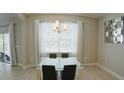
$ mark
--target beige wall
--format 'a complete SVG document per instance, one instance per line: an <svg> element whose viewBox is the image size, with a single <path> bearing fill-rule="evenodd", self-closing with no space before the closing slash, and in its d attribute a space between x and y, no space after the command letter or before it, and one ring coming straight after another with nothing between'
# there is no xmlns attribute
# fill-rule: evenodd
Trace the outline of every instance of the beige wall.
<svg viewBox="0 0 124 93"><path fill-rule="evenodd" d="M110 15L109 15L101 19L100 19L98 23L99 23L98 28L99 28L98 31L98 62L102 65L108 68L114 72L124 77L124 44L114 44L104 43L104 23L106 20L114 18L115 17L117 17L123 14L112 14Z"/></svg>
<svg viewBox="0 0 124 93"><path fill-rule="evenodd" d="M33 39L34 32L33 31L34 22L35 20L48 21L54 21L58 19L60 20L61 18L61 21L78 21L80 20L84 22L84 51L81 51L84 53L84 57L86 57L86 59L84 60L86 64L94 62L96 62L97 54L97 20L95 19L93 19L85 17L74 16L64 15L35 15L31 16L28 16L27 19L27 34L26 32L27 36L26 38L27 42L26 47L27 55L26 53L27 57L27 64L31 65L32 64L36 65L35 64L34 60L34 56L33 53L34 55Z"/></svg>

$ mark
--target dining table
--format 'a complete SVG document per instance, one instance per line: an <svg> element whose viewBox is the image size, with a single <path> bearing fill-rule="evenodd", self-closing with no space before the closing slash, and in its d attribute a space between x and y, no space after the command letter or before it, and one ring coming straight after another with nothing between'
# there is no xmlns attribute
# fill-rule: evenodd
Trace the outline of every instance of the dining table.
<svg viewBox="0 0 124 93"><path fill-rule="evenodd" d="M55 58L54 58L45 57L41 58L40 66L41 70L41 76L42 74L42 65L48 65L55 66L55 70L57 71L57 78L60 79L61 77L61 71L65 70L64 69L64 66L67 65L76 65L76 71L75 78L79 76L80 65L81 65L79 61L78 61L76 57L72 57L64 58L59 57Z"/></svg>

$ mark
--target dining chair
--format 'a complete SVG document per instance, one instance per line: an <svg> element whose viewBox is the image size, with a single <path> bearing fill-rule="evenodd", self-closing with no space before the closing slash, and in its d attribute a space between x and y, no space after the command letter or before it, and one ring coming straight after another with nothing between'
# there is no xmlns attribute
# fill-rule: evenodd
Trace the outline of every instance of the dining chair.
<svg viewBox="0 0 124 93"><path fill-rule="evenodd" d="M64 69L61 73L61 79L64 80L74 80L75 79L76 65L66 65L65 64Z"/></svg>
<svg viewBox="0 0 124 93"><path fill-rule="evenodd" d="M49 56L49 58L57 58L57 54L55 53L50 53Z"/></svg>
<svg viewBox="0 0 124 93"><path fill-rule="evenodd" d="M57 74L55 70L55 66L43 65L42 64L42 68L43 80L57 80Z"/></svg>
<svg viewBox="0 0 124 93"><path fill-rule="evenodd" d="M62 53L61 56L63 58L68 58L69 56L69 54L67 53Z"/></svg>

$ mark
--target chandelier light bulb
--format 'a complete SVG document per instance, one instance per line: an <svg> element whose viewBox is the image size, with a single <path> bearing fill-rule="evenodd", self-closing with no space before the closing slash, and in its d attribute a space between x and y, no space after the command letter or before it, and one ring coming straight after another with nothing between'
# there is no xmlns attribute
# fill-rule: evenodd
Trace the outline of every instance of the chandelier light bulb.
<svg viewBox="0 0 124 93"><path fill-rule="evenodd" d="M54 32L55 31L59 33L63 31L60 31L60 22L61 21L57 20L55 22ZM61 30L66 31L67 31L67 24L63 24L63 29Z"/></svg>

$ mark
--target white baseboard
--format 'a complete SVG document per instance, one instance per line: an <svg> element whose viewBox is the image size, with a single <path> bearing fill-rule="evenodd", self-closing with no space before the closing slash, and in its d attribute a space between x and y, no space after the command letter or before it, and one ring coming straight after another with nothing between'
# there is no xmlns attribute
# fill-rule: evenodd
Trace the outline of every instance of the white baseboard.
<svg viewBox="0 0 124 93"><path fill-rule="evenodd" d="M84 68L86 66L98 66L99 67L113 76L119 79L120 80L124 80L124 77L123 77L116 73L112 71L106 67L96 62L92 63L86 64L83 64Z"/></svg>
<svg viewBox="0 0 124 93"><path fill-rule="evenodd" d="M86 66L92 66L96 65L96 62L93 63L83 64L84 68Z"/></svg>
<svg viewBox="0 0 124 93"><path fill-rule="evenodd" d="M116 73L104 66L98 63L94 63L97 64L95 65L106 71L107 72L120 80L124 80L124 77L123 77Z"/></svg>
<svg viewBox="0 0 124 93"><path fill-rule="evenodd" d="M17 66L23 66L23 64L17 64Z"/></svg>
<svg viewBox="0 0 124 93"><path fill-rule="evenodd" d="M23 67L22 65L23 69L31 68L35 68L39 66L35 65L23 65Z"/></svg>

